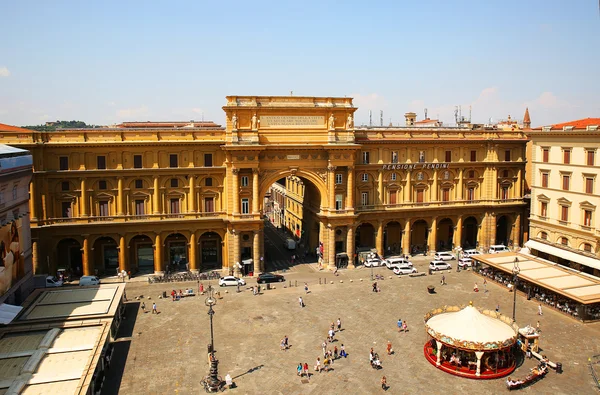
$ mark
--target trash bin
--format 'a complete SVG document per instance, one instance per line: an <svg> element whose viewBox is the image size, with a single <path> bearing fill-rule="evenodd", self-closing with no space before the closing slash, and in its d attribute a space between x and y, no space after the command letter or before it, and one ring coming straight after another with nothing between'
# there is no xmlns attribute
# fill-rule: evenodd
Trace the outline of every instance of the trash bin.
<svg viewBox="0 0 600 395"><path fill-rule="evenodd" d="M167 292L165 291L163 291L163 296L162 294L163 298L167 298Z"/></svg>
<svg viewBox="0 0 600 395"><path fill-rule="evenodd" d="M560 373L559 374L563 372L562 369L562 363L558 362L556 362L556 373Z"/></svg>

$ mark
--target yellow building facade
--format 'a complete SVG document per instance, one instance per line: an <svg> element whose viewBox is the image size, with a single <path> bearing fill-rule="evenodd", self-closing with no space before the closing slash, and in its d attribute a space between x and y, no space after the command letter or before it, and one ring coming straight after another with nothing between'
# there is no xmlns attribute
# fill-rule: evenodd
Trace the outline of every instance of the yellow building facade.
<svg viewBox="0 0 600 395"><path fill-rule="evenodd" d="M54 132L1 133L0 142L28 149L34 156L34 176L30 188L34 267L37 273L52 272L63 266L87 274L116 270L160 272L185 265L191 270L219 269L237 274L243 258L253 258L253 273L259 273L264 252L263 227L264 198L274 182L285 177L303 186L304 203L315 223L305 224L306 248L314 248L323 243L323 261L333 268L337 251L353 256L357 247L374 247L379 253L446 250L456 246L483 247L493 244L520 244L522 218L525 207L523 196L526 138L521 130L491 130L470 125L458 127L402 127L376 128L354 127L355 108L351 98L229 96L225 105L226 127L210 124L130 124L115 128L58 130Z"/></svg>

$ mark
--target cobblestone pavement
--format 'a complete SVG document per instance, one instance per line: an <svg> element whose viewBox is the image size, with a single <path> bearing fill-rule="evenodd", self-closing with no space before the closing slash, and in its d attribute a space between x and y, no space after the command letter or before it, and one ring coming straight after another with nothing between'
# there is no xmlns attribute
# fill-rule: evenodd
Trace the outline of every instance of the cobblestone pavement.
<svg viewBox="0 0 600 395"><path fill-rule="evenodd" d="M422 318L429 309L445 305L469 304L492 309L499 303L502 312L511 316L513 294L503 287L488 283L488 293L483 293L482 280L470 271L444 273L448 285L440 286L441 274L412 278L398 278L385 268L377 268L374 272L385 274L385 281L379 281L382 293L371 293L370 270L363 268L345 272L336 278L330 273L287 273L286 278L299 286L284 288L282 284L255 297L247 290L237 294L235 288L220 289L222 297L215 306L214 331L220 376L231 374L237 386L231 393L248 394L304 394L329 393L364 394L382 392L379 382L385 374L390 387L387 393L400 394L425 393L445 393L491 394L506 390L503 380L472 380L455 377L434 368L423 357L423 345L427 341ZM128 316L121 332L119 355L126 360L123 370L111 367L104 393L143 394L188 394L204 392L199 381L208 373L206 346L210 342L209 321L203 297L191 297L175 302L157 297L164 290L186 288L190 283L154 284L132 282L127 285L128 298L144 295L147 312L156 300L160 314L143 313L138 309L140 301L128 302ZM517 321L522 326L540 321L542 330L541 347L551 360L563 362L563 375L551 371L544 379L519 391L540 394L583 394L596 392L587 363L587 358L600 353L600 324L581 324L562 314L546 308L542 317L537 316L537 303L517 296ZM337 341L329 346L345 344L349 358L336 360L330 373L314 373L313 368L330 325L340 317L343 330L336 335ZM375 371L369 365L368 355L372 346L382 358L383 370ZM296 374L296 365L307 361L312 374L309 382L303 382ZM523 378L536 362L527 360L512 376ZM409 333L398 333L395 325L399 317L408 321ZM279 342L284 335L288 336L292 347L287 351L280 351ZM426 271L426 258L415 259L415 266L421 271ZM391 356L384 355L387 340L392 342L395 353ZM431 284L436 286L436 294L428 294L425 287ZM311 293L304 295L303 282L308 281ZM298 296L304 297L306 307L299 308ZM480 293L472 292L474 282L479 282ZM319 278L327 278L327 285L319 285Z"/></svg>

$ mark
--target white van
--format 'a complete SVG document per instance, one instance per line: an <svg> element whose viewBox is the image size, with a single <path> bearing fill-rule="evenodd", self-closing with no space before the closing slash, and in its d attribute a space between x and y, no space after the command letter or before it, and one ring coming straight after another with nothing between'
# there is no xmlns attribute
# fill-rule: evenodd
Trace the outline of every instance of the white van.
<svg viewBox="0 0 600 395"><path fill-rule="evenodd" d="M98 277L94 276L83 276L80 278L79 285L82 286L94 285L98 285L100 284L100 280Z"/></svg>
<svg viewBox="0 0 600 395"><path fill-rule="evenodd" d="M293 239L289 238L287 238L284 242L284 247L288 249L289 250L294 250L296 247L296 243Z"/></svg>
<svg viewBox="0 0 600 395"><path fill-rule="evenodd" d="M393 269L397 267L403 266L407 266L412 267L413 265L411 262L404 257L396 256L392 256L394 257L389 257L384 260L385 264L388 269Z"/></svg>
<svg viewBox="0 0 600 395"><path fill-rule="evenodd" d="M506 252L510 252L510 251L506 246L502 245L491 245L488 252L490 254L494 254Z"/></svg>

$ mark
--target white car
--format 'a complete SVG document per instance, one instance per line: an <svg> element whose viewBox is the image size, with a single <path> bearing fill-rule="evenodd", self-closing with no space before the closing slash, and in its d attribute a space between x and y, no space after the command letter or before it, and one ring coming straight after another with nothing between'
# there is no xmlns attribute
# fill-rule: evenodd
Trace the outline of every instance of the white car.
<svg viewBox="0 0 600 395"><path fill-rule="evenodd" d="M413 265L410 261L403 257L399 257L395 256L394 257L390 257L386 259L385 260L385 264L388 269L393 269L400 266L407 266L412 267Z"/></svg>
<svg viewBox="0 0 600 395"><path fill-rule="evenodd" d="M221 277L219 280L219 286L223 287L224 286L237 286L238 284L242 286L246 285L245 280L238 278L234 276L224 276L226 277Z"/></svg>
<svg viewBox="0 0 600 395"><path fill-rule="evenodd" d="M364 266L367 267L375 267L384 266L384 262L383 262L378 258L369 258L364 262Z"/></svg>
<svg viewBox="0 0 600 395"><path fill-rule="evenodd" d="M465 257L471 257L474 255L481 255L481 252L475 249L467 249L469 250L464 250L463 253Z"/></svg>
<svg viewBox="0 0 600 395"><path fill-rule="evenodd" d="M458 266L462 269L469 267L472 267L473 261L471 258L467 257L463 257L458 260Z"/></svg>
<svg viewBox="0 0 600 395"><path fill-rule="evenodd" d="M434 260L438 261L442 261L455 260L456 258L457 257L453 254L449 252L436 252L434 256Z"/></svg>
<svg viewBox="0 0 600 395"><path fill-rule="evenodd" d="M417 271L414 267L406 265L401 265L403 266L398 266L393 269L394 274L398 275L407 274L417 273Z"/></svg>
<svg viewBox="0 0 600 395"><path fill-rule="evenodd" d="M445 262L446 261L433 260L435 261L431 261L429 265L429 269L434 271L443 270L451 270L451 266L450 264Z"/></svg>
<svg viewBox="0 0 600 395"><path fill-rule="evenodd" d="M493 254L506 252L510 252L510 251L506 246L502 245L491 245L488 252L489 254Z"/></svg>

